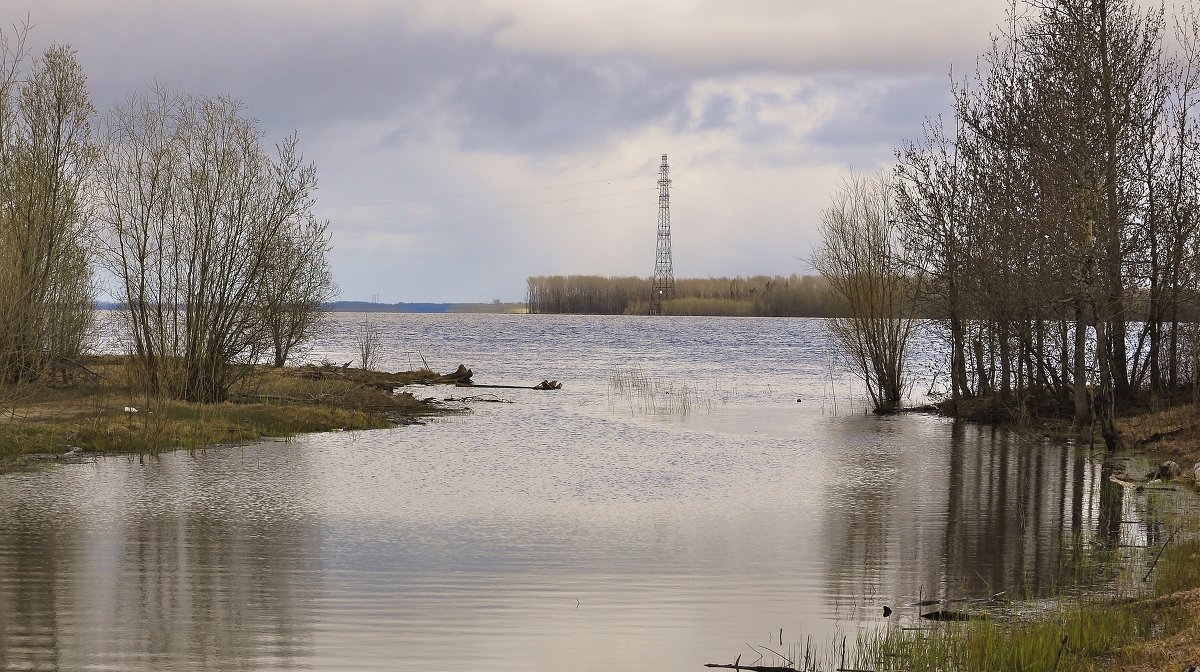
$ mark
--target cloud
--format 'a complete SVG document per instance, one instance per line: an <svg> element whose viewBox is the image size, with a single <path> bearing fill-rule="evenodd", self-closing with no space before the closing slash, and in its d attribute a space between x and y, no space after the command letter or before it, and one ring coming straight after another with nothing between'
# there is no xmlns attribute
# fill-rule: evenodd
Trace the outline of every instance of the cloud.
<svg viewBox="0 0 1200 672"><path fill-rule="evenodd" d="M460 130L463 147L468 150L502 150L525 153L552 151L585 150L596 146L615 133L662 121L683 104L688 83L658 76L654 71L623 59L566 59L542 56L508 56L468 74L450 95L447 105L453 117L448 121Z"/></svg>
<svg viewBox="0 0 1200 672"><path fill-rule="evenodd" d="M1007 5L996 0L813 3L778 0L665 0L661 2L532 0L391 1L211 0L201 3L163 3L156 0L42 0L29 8L36 51L55 41L76 47L98 109L106 110L158 79L180 92L229 95L244 101L271 141L298 129L302 149L320 168L319 214L332 220L334 271L346 297L395 301L519 299L527 276L547 273L650 274L656 221L655 173L660 153L670 154L675 185L677 272L685 276L797 272L815 237L814 222L842 170L868 170L891 160L891 148L920 132L922 118L946 110L949 64L969 69Z"/></svg>
<svg viewBox="0 0 1200 672"><path fill-rule="evenodd" d="M1006 3L989 0L879 2L875 0L845 0L835 3L797 2L793 0L745 0L735 3L718 0L666 0L649 4L635 0L608 0L604 2L565 2L561 0L483 0L465 3L417 3L408 10L421 16L424 29L490 36L498 46L514 51L566 54L636 54L647 59L713 71L764 69L809 73L836 70L902 71L913 68L940 67L948 60L971 59L987 45L987 31L1003 19ZM457 4L461 11L423 10L424 5ZM473 21L463 21L462 4L469 6Z"/></svg>

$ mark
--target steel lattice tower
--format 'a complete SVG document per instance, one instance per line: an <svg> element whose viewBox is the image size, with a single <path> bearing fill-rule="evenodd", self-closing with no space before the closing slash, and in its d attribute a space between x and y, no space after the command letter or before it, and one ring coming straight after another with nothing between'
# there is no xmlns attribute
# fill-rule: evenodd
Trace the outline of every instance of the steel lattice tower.
<svg viewBox="0 0 1200 672"><path fill-rule="evenodd" d="M663 302L672 299L674 285L671 250L671 235L669 201L669 190L671 181L668 175L669 166L666 154L663 153L658 182L659 190L659 208L656 258L649 315L661 315Z"/></svg>

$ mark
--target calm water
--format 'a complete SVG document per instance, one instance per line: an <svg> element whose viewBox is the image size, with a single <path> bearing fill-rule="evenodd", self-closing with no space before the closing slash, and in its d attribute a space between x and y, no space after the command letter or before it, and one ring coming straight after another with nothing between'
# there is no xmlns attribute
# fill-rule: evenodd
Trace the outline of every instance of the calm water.
<svg viewBox="0 0 1200 672"><path fill-rule="evenodd" d="M1031 589L1055 580L1071 535L1112 543L1145 533L1117 523L1138 504L1097 492L1102 470L1083 450L924 416L881 418L863 415L854 384L836 364L821 321L793 319L679 319L469 315L375 315L385 338L384 369L474 367L476 382L531 385L548 378L564 382L562 391L494 390L506 403L470 403L471 414L393 430L337 433L149 458L123 457L0 477L0 668L58 670L702 670L702 663L752 660L745 643L817 641L882 623L881 608L932 596L968 596ZM338 315L309 357L342 362L354 359L356 315ZM663 383L653 397L620 391L610 379L642 372ZM485 390L419 388L418 395L463 397ZM926 368L916 392L929 388Z"/></svg>

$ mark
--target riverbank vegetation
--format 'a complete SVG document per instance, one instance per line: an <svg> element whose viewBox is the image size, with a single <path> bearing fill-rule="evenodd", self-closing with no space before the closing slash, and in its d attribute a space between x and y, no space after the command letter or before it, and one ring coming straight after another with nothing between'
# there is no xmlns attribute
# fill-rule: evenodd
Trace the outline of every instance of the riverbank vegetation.
<svg viewBox="0 0 1200 672"><path fill-rule="evenodd" d="M1146 594L1138 597L1064 596L1031 617L979 618L912 629L897 628L860 635L850 669L901 669L915 672L1017 670L1113 670L1136 671L1183 669L1200 661L1200 553L1200 538L1156 544L1163 552L1147 554L1149 587ZM1177 523L1193 530L1200 528L1200 521L1193 520Z"/></svg>
<svg viewBox="0 0 1200 672"><path fill-rule="evenodd" d="M664 303L664 315L825 317L844 314L844 308L834 301L823 277L790 275L726 278L676 278L673 299ZM569 314L648 315L652 278L631 277L575 276L540 276L527 278L528 313Z"/></svg>
<svg viewBox="0 0 1200 672"><path fill-rule="evenodd" d="M962 402L985 399L992 417L1067 416L1079 427L1095 425L1110 451L1125 444L1113 421L1121 410L1200 398L1200 336L1195 317L1200 298L1200 116L1200 9L1185 5L1168 21L1162 8L1143 9L1131 0L1057 0L1016 5L974 74L952 83L954 114L927 120L922 138L897 150L892 196L897 262L904 265L926 311L940 316L940 332L949 346L948 373L951 411ZM833 269L842 279L868 270L863 266Z"/></svg>
<svg viewBox="0 0 1200 672"><path fill-rule="evenodd" d="M43 460L79 459L89 453L152 453L175 448L247 442L267 437L288 437L299 433L383 428L417 422L422 418L446 412L441 406L408 393L393 394L394 387L438 381L439 375L431 370L385 373L328 364L278 368L267 364L248 367L231 387L227 402L200 403L147 392L139 362L127 356L90 356L75 361L74 383L65 387L34 385L8 389L21 395L9 398L0 425L0 472Z"/></svg>
<svg viewBox="0 0 1200 672"><path fill-rule="evenodd" d="M927 599L884 609L878 627L866 627L853 636L795 643L787 647L749 645L750 661L743 652L741 669L824 671L838 670L927 672L1017 670L1107 670L1133 672L1185 669L1200 662L1200 520L1194 510L1194 493L1169 486L1146 485L1144 519L1134 523L1147 526L1143 543L1118 543L1117 539L1088 541L1078 536L1063 541L1069 546L1062 578L1033 595L1002 593L970 599ZM734 669L736 664L717 663L706 666ZM880 609L872 599L871 609Z"/></svg>
<svg viewBox="0 0 1200 672"><path fill-rule="evenodd" d="M370 410L383 402L360 400L305 411L256 408L254 404L215 406L256 386L282 384L257 366L265 360L280 369L317 326L320 305L331 297L334 288L325 255L329 244L328 223L313 216L316 167L301 156L294 134L266 150L262 131L239 102L221 97L178 94L159 84L98 118L73 49L58 44L35 56L27 49L28 25L0 34L0 409L3 413L2 453L9 455L68 444L99 450L156 450L172 440L182 445L318 428L371 426L380 422ZM84 358L100 276L104 278L123 318L119 341L129 354L115 370L111 362ZM140 405L157 410L122 411ZM340 398L355 398L347 388Z"/></svg>
<svg viewBox="0 0 1200 672"><path fill-rule="evenodd" d="M27 49L28 25L0 34L0 470L28 463L32 456L59 459L94 452L155 452L169 448L244 441L314 431L386 427L438 411L436 407L392 388L437 376L428 370L393 375L333 366L286 367L294 352L317 329L321 306L335 290L326 257L330 239L327 222L315 217L316 167L302 157L295 134L266 149L262 131L241 103L224 97L179 94L160 84L99 117L88 95L85 76L70 46L57 45L36 56ZM118 302L120 356L87 356L99 276Z"/></svg>

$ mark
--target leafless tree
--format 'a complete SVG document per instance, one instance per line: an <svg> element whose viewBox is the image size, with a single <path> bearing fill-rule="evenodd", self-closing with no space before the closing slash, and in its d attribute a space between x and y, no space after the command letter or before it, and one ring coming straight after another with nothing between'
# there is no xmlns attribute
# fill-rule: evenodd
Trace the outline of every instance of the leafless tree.
<svg viewBox="0 0 1200 672"><path fill-rule="evenodd" d="M905 385L905 362L908 344L915 325L914 312L918 279L903 262L904 257L894 204L894 183L885 173L870 177L851 175L833 196L831 205L823 211L820 225L823 241L811 263L827 280L833 292L845 302L851 316L831 320L833 332L855 366L856 373L863 378L875 412L894 411L902 401Z"/></svg>
<svg viewBox="0 0 1200 672"><path fill-rule="evenodd" d="M136 95L108 116L99 190L106 245L105 262L117 278L125 303L132 349L141 366L148 388L187 400L209 402L225 399L229 388L273 343L268 315L298 307L282 292L303 292L285 281L308 274L317 286L330 280L324 258L327 242L325 225L311 218L317 170L300 156L295 135L279 143L273 157L262 148L262 134L239 102L224 98L176 95L160 85L149 94ZM282 337L284 341L296 339L296 333Z"/></svg>
<svg viewBox="0 0 1200 672"><path fill-rule="evenodd" d="M312 337L322 316L321 305L333 297L335 288L326 255L330 239L327 221L319 220L309 214L285 229L271 247L268 264L260 291L259 303L275 367L283 367L296 346Z"/></svg>
<svg viewBox="0 0 1200 672"><path fill-rule="evenodd" d="M69 369L65 364L81 352L90 322L92 303L92 277L90 273L85 189L93 159L90 121L94 111L87 91L86 78L71 48L60 45L50 47L40 57L28 59L25 47L26 28L18 28L12 36L0 33L0 385L46 379L47 375L66 376ZM31 63L31 70L22 78L22 70L27 61Z"/></svg>

